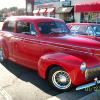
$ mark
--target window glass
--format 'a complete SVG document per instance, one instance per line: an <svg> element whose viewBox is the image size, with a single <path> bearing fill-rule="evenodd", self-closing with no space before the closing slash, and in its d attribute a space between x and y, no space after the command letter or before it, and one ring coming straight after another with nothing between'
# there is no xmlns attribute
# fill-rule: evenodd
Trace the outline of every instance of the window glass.
<svg viewBox="0 0 100 100"><path fill-rule="evenodd" d="M16 28L16 32L19 33L26 32L30 32L30 24L25 22L17 22Z"/></svg>
<svg viewBox="0 0 100 100"><path fill-rule="evenodd" d="M92 27L94 31L97 36L100 36L100 25L94 25L90 26Z"/></svg>
<svg viewBox="0 0 100 100"><path fill-rule="evenodd" d="M71 27L71 31L78 31L80 27L80 26L75 25Z"/></svg>
<svg viewBox="0 0 100 100"><path fill-rule="evenodd" d="M65 23L57 21L52 21L54 22L40 22L38 26L39 27L39 31L43 34L57 33L68 33L69 31L69 30L66 25Z"/></svg>
<svg viewBox="0 0 100 100"><path fill-rule="evenodd" d="M78 31L84 33L86 32L87 26L85 25L81 25Z"/></svg>
<svg viewBox="0 0 100 100"><path fill-rule="evenodd" d="M87 27L86 33L90 34L88 35L93 35L93 32L91 27Z"/></svg>
<svg viewBox="0 0 100 100"><path fill-rule="evenodd" d="M14 30L15 22L13 21L9 21L11 22L5 22L3 30L6 31L13 32Z"/></svg>
<svg viewBox="0 0 100 100"><path fill-rule="evenodd" d="M36 32L33 24L28 22L24 22L20 21L21 22L17 22L16 29L17 34L18 33L30 34L34 35L32 34L36 34Z"/></svg>
<svg viewBox="0 0 100 100"><path fill-rule="evenodd" d="M85 25L73 25L71 28L71 32L78 32L85 33L87 28L87 26Z"/></svg>

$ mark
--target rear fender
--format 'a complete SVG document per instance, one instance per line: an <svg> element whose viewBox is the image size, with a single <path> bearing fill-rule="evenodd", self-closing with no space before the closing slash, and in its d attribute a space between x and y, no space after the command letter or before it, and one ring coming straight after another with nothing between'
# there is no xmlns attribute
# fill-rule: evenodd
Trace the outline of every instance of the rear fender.
<svg viewBox="0 0 100 100"><path fill-rule="evenodd" d="M2 36L0 36L0 48L2 48L5 55L6 60L7 59L9 55L8 49L6 44Z"/></svg>
<svg viewBox="0 0 100 100"><path fill-rule="evenodd" d="M0 36L0 49L2 46L3 37L1 36Z"/></svg>

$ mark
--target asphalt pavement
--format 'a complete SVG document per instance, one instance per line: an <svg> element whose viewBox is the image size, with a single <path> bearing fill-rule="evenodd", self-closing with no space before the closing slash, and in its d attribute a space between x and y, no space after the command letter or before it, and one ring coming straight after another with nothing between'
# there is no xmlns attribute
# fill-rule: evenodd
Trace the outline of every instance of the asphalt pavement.
<svg viewBox="0 0 100 100"><path fill-rule="evenodd" d="M90 93L89 92L83 91L77 91L73 90L69 92L60 93L56 91L49 86L47 81L42 79L38 76L37 72L24 67L20 65L10 61L7 61L1 64L0 65L0 91L1 97L0 95L0 100L77 100L81 98L82 97L83 97Z"/></svg>
<svg viewBox="0 0 100 100"><path fill-rule="evenodd" d="M10 94L13 99L14 100L46 100L47 98L51 98L50 97L55 95L58 94L57 92L52 89L51 88L46 81L42 79L38 76L37 72L34 71L26 68L22 66L17 64L10 61L7 61L1 65L1 68L5 71L2 71L2 73L1 72L1 70L0 73L3 75L1 76L3 78L0 78L0 86L2 86L1 88L5 89L5 91L8 91L6 92Z"/></svg>

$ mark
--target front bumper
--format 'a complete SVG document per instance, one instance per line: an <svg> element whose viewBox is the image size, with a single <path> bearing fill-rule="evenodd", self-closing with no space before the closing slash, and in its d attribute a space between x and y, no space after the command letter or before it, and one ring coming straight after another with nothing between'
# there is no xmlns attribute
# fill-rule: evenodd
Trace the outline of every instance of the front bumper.
<svg viewBox="0 0 100 100"><path fill-rule="evenodd" d="M100 84L100 80L95 81L97 82L93 82L79 86L75 89L77 90L80 90L92 87L97 85Z"/></svg>
<svg viewBox="0 0 100 100"><path fill-rule="evenodd" d="M100 67L94 67L96 68L92 68L86 69L85 74L85 79L88 80L93 80L95 78L100 78Z"/></svg>
<svg viewBox="0 0 100 100"><path fill-rule="evenodd" d="M100 84L100 80L97 79L100 79L100 67L96 67L94 68L90 68L86 69L85 74L85 78L87 81L90 80L94 80L96 81L86 84L82 85L77 87L76 90L80 90L92 87L97 85ZM95 80L96 79L98 80Z"/></svg>

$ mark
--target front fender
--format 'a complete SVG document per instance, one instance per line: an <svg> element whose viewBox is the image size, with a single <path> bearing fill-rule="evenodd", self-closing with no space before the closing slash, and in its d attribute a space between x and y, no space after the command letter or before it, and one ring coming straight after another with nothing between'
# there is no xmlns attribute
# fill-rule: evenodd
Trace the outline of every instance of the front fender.
<svg viewBox="0 0 100 100"><path fill-rule="evenodd" d="M48 67L54 67L50 65L57 65L61 67L70 74L70 76L73 81L74 84L76 80L76 76L77 78L80 74L84 74L80 71L80 66L83 61L83 60L72 55L71 55L64 53L49 53L51 54L46 54L40 57L42 58L39 59L38 66L38 72L41 77L45 79L46 78L46 74ZM84 79L82 78L81 78L82 80Z"/></svg>

